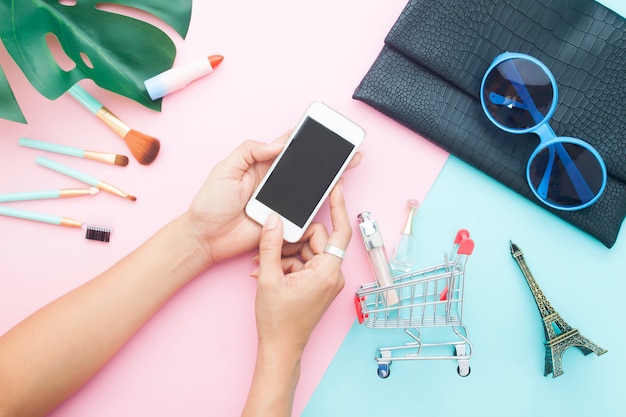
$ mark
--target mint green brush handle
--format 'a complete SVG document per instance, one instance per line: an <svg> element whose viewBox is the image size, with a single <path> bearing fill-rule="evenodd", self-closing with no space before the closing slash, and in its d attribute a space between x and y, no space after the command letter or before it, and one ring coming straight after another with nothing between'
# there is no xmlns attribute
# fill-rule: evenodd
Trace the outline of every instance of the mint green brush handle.
<svg viewBox="0 0 626 417"><path fill-rule="evenodd" d="M16 209L0 206L0 215L17 218L39 222L68 227L83 228L83 222L69 218L26 211L27 210Z"/></svg>
<svg viewBox="0 0 626 417"><path fill-rule="evenodd" d="M68 146L55 144L26 138L20 138L18 142L21 146L27 147L40 150L62 154L76 157L85 158L85 150L75 147Z"/></svg>
<svg viewBox="0 0 626 417"><path fill-rule="evenodd" d="M0 206L0 215L18 218L57 225L61 225L63 219L59 216L50 215L32 212L23 210L4 207Z"/></svg>
<svg viewBox="0 0 626 417"><path fill-rule="evenodd" d="M60 190L56 189L57 190L50 190L30 192L26 192L10 193L0 194L0 202L10 202L32 200L47 199L51 199L60 198L61 194Z"/></svg>
<svg viewBox="0 0 626 417"><path fill-rule="evenodd" d="M77 83L68 90L69 94L86 107L91 113L95 114L104 106L81 87Z"/></svg>
<svg viewBox="0 0 626 417"><path fill-rule="evenodd" d="M53 170L60 173L76 179L92 186L97 187L100 182L97 178L83 173L43 157L38 157L36 160L37 164Z"/></svg>
<svg viewBox="0 0 626 417"><path fill-rule="evenodd" d="M100 192L99 188L95 187L90 187L86 188L70 188L46 190L41 191L21 192L0 194L0 203L5 202L9 202L33 200L50 199L65 198L94 195Z"/></svg>

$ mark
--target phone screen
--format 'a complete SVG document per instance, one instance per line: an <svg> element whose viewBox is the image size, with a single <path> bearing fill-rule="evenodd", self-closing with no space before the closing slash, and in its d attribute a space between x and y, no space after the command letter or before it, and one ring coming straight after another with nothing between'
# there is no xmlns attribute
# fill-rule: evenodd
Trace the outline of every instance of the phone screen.
<svg viewBox="0 0 626 417"><path fill-rule="evenodd" d="M258 194L256 199L298 226L303 227L355 146L312 118L306 118Z"/></svg>

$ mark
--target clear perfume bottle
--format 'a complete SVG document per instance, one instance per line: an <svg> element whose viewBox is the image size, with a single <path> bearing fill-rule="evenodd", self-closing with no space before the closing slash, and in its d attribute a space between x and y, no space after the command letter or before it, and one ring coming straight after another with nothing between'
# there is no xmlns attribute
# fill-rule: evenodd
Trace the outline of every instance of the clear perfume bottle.
<svg viewBox="0 0 626 417"><path fill-rule="evenodd" d="M413 228L413 221L420 203L414 199L407 200L407 205L409 209L405 224L400 234L399 242L394 254L390 262L392 268L395 272L404 273L412 271L415 265L416 251L416 237Z"/></svg>

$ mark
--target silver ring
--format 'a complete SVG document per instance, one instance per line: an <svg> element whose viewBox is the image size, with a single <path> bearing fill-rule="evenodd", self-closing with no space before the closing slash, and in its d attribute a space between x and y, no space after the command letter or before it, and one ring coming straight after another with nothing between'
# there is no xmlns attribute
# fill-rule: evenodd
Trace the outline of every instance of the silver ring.
<svg viewBox="0 0 626 417"><path fill-rule="evenodd" d="M327 245L324 250L324 252L330 254L339 258L343 260L346 254L345 250L342 249L331 245Z"/></svg>

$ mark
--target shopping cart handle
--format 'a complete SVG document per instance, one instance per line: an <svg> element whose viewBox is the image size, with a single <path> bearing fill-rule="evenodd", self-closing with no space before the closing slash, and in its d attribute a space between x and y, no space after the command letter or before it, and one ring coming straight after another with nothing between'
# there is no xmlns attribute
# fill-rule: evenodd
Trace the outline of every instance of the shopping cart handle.
<svg viewBox="0 0 626 417"><path fill-rule="evenodd" d="M465 239L469 238L469 231L465 229L460 229L457 233L455 237L454 244L457 244L461 243L462 240Z"/></svg>
<svg viewBox="0 0 626 417"><path fill-rule="evenodd" d="M359 324L363 324L364 320L364 316L362 310L361 299L362 298L356 295L355 294L354 300L356 312Z"/></svg>
<svg viewBox="0 0 626 417"><path fill-rule="evenodd" d="M469 236L469 232L465 229L460 229L457 233L454 242L455 245L458 245L457 254L467 255L471 255L473 251L474 247L474 243L472 239L471 240Z"/></svg>

